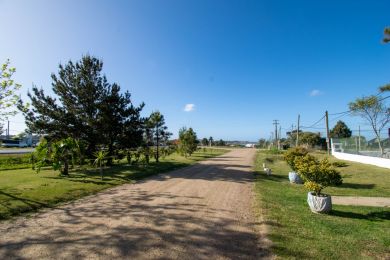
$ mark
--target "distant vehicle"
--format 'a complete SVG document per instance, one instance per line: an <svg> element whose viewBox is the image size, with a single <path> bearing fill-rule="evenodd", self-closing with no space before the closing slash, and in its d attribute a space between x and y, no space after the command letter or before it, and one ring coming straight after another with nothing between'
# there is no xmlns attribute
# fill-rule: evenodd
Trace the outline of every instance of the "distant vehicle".
<svg viewBox="0 0 390 260"><path fill-rule="evenodd" d="M5 140L1 140L1 146L4 147L16 147L23 148L28 147L28 145L26 141L22 140L17 140L7 139Z"/></svg>

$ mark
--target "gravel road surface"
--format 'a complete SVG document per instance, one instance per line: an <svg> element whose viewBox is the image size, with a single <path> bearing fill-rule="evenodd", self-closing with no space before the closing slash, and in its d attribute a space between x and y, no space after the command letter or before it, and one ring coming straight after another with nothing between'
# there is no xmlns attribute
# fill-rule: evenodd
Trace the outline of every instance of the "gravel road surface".
<svg viewBox="0 0 390 260"><path fill-rule="evenodd" d="M204 161L192 166L168 173L159 175L131 184L122 185L53 209L48 209L29 217L21 217L0 223L0 259L77 259L82 258L97 259L255 259L271 257L267 249L267 241L262 234L253 212L253 179L252 166L255 149L237 149L219 157Z"/></svg>

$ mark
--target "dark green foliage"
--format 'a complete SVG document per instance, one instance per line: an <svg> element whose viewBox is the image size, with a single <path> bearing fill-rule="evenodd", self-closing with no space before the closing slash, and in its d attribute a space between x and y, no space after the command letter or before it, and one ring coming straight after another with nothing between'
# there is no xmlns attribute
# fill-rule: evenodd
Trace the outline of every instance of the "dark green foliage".
<svg viewBox="0 0 390 260"><path fill-rule="evenodd" d="M221 139L217 142L217 146L226 146L226 142L223 140Z"/></svg>
<svg viewBox="0 0 390 260"><path fill-rule="evenodd" d="M340 120L340 121L337 122L333 129L330 130L330 137L333 138L347 138L351 137L352 133L352 132L344 122Z"/></svg>
<svg viewBox="0 0 390 260"><path fill-rule="evenodd" d="M201 141L201 144L204 146L208 146L209 144L209 140L207 138L203 138Z"/></svg>
<svg viewBox="0 0 390 260"><path fill-rule="evenodd" d="M383 42L385 43L389 43L390 41L390 27L388 27L384 29L384 35Z"/></svg>
<svg viewBox="0 0 390 260"><path fill-rule="evenodd" d="M319 146L323 146L324 139L322 138L321 137L319 133L307 132L301 132L300 130L299 135L299 145L303 145L309 147ZM288 143L295 145L297 137L297 131L296 131L289 132L287 141L285 142Z"/></svg>
<svg viewBox="0 0 390 260"><path fill-rule="evenodd" d="M61 174L65 175L69 175L69 167L71 164L73 168L76 160L79 156L79 151L77 141L72 138L68 137L69 138L62 139L58 141L51 141L43 140L40 144L35 150L34 155L34 168L38 173L43 166L50 165L50 163L55 171L59 170Z"/></svg>
<svg viewBox="0 0 390 260"><path fill-rule="evenodd" d="M311 132L304 132L299 135L299 142L301 145L305 145L309 147L313 147L317 145L321 146L321 139L320 134Z"/></svg>
<svg viewBox="0 0 390 260"><path fill-rule="evenodd" d="M172 134L168 132L167 127L165 124L165 119L163 115L158 111L154 111L156 112L152 112L152 113L148 119L147 124L147 126L150 130L150 134L152 139L152 143L156 144L155 145L155 149L153 152L155 159L157 163L159 162L160 152L160 145L162 144L166 144L168 140L170 135Z"/></svg>
<svg viewBox="0 0 390 260"><path fill-rule="evenodd" d="M387 84L379 88L380 92L385 92L390 91L390 84Z"/></svg>
<svg viewBox="0 0 390 260"><path fill-rule="evenodd" d="M180 129L179 134L179 152L186 157L192 155L197 149L197 147L198 143L196 134L191 127L188 129L184 127Z"/></svg>
<svg viewBox="0 0 390 260"><path fill-rule="evenodd" d="M32 132L46 134L51 139L59 140L69 137L82 141L86 146L86 153L90 158L100 145L107 146L111 155L115 146L126 147L134 147L140 145L142 138L142 121L140 117L140 112L143 107L143 103L138 107L133 106L128 91L121 95L119 84L110 84L102 73L103 64L101 60L87 55L74 64L71 60L64 66L60 64L58 74L52 74L52 90L56 96L45 95L43 89L38 89L35 85L28 95L31 100L31 109L25 109L21 101L18 108L23 111L27 125Z"/></svg>
<svg viewBox="0 0 390 260"><path fill-rule="evenodd" d="M213 137L210 136L208 142L209 145L212 146L214 145L214 141Z"/></svg>

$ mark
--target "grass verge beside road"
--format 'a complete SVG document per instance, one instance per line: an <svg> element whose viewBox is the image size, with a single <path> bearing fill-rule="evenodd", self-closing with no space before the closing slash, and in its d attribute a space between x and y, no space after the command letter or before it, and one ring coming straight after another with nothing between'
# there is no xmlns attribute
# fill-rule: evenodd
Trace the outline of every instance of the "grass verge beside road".
<svg viewBox="0 0 390 260"><path fill-rule="evenodd" d="M214 157L227 152L227 150L217 149L201 149L194 153L191 157L185 158L177 154L173 154L161 160L160 163L151 162L148 166L144 167L139 165L128 165L124 163L119 164L104 170L104 180L102 181L98 170L91 168L84 170L72 170L69 177L65 177L59 176L59 173L49 169L44 169L38 174L31 169L8 170L0 172L0 219L6 219L19 214L36 210L45 207L51 207L59 203L76 199L87 195L92 194L107 188L126 183L130 183L143 178L160 173L166 172L188 166L202 160Z"/></svg>
<svg viewBox="0 0 390 260"><path fill-rule="evenodd" d="M311 213L306 201L307 192L302 185L290 184L288 178L289 166L282 160L282 155L268 154L260 151L257 155L255 165L257 173L255 186L256 196L264 222L270 226L269 237L273 243L272 250L279 258L318 259L365 259L369 258L390 259L390 212L388 208L344 206L334 205L332 213L328 215L324 215ZM333 195L380 196L390 196L389 188L390 174L387 169L348 162L348 167L338 168L342 173L345 184L339 187L326 188L324 192ZM273 170L273 176L266 176L262 171L262 165L263 161Z"/></svg>

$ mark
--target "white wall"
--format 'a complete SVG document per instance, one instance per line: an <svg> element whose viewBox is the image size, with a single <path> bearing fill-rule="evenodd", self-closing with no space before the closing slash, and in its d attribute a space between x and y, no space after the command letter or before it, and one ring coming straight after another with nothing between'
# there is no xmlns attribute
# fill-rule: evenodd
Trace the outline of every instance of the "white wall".
<svg viewBox="0 0 390 260"><path fill-rule="evenodd" d="M373 165L390 169L390 159L389 159L360 155L343 153L339 152L332 152L333 156L339 159L357 162L367 164Z"/></svg>

